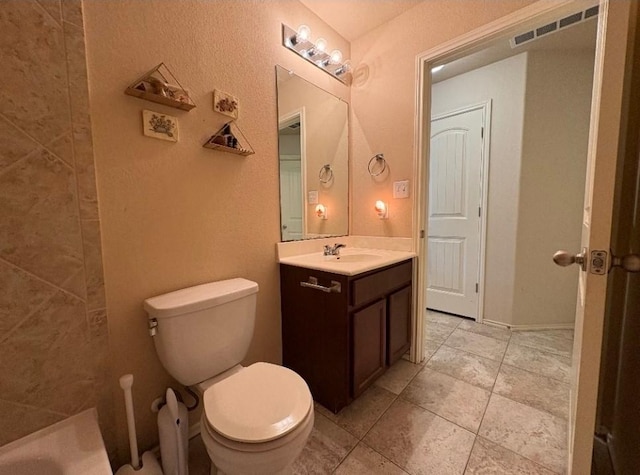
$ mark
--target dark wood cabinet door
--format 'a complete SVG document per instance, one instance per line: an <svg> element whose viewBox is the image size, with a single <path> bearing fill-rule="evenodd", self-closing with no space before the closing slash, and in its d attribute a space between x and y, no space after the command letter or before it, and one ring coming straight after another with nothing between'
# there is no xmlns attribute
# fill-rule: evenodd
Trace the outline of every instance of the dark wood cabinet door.
<svg viewBox="0 0 640 475"><path fill-rule="evenodd" d="M352 329L353 341L352 345L353 357L353 376L352 385L353 397L357 397L381 374L385 371L386 353L386 300L382 299L367 307L352 314Z"/></svg>
<svg viewBox="0 0 640 475"><path fill-rule="evenodd" d="M411 341L411 313L412 301L411 286L408 286L390 295L388 299L388 313L387 317L388 323L388 365L391 365L399 359L409 350Z"/></svg>

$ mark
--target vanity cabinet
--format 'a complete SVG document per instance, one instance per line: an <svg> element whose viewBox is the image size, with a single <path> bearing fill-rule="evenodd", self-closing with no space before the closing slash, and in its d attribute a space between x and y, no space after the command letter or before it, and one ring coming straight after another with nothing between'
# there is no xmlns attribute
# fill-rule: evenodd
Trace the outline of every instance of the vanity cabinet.
<svg viewBox="0 0 640 475"><path fill-rule="evenodd" d="M284 264L280 264L283 350L283 364L300 374L308 384L315 400L336 413L357 397L409 349L411 322L411 290L413 263L410 259L399 263L351 276L333 273Z"/></svg>

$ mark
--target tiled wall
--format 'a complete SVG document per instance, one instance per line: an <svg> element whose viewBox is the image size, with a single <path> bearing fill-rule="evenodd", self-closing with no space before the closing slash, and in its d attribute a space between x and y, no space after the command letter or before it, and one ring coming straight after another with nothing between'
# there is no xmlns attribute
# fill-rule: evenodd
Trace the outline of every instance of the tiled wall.
<svg viewBox="0 0 640 475"><path fill-rule="evenodd" d="M0 12L0 446L91 406L98 406L105 438L109 440L113 435L111 393L107 386L108 372L107 358L108 344L100 234L89 107L82 7L80 0L4 0Z"/></svg>

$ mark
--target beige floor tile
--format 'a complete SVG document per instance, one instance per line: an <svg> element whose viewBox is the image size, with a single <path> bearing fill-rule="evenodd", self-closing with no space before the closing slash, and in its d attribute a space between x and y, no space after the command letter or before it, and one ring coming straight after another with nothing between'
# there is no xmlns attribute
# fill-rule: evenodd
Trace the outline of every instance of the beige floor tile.
<svg viewBox="0 0 640 475"><path fill-rule="evenodd" d="M504 363L558 380L566 383L570 383L571 367L571 358L565 357L547 352L510 342L504 357Z"/></svg>
<svg viewBox="0 0 640 475"><path fill-rule="evenodd" d="M567 420L497 395L493 393L479 431L479 435L501 446L513 451L558 473L564 473L566 464Z"/></svg>
<svg viewBox="0 0 640 475"><path fill-rule="evenodd" d="M424 357L423 364L426 363L441 346L443 341L432 340L427 338L424 341Z"/></svg>
<svg viewBox="0 0 640 475"><path fill-rule="evenodd" d="M477 432L490 396L490 392L447 375L425 368L413 380L401 394L401 398L413 403L465 428L473 433Z"/></svg>
<svg viewBox="0 0 640 475"><path fill-rule="evenodd" d="M479 355L492 360L501 361L507 346L507 342L475 333L465 331L460 329L456 329L445 342L447 346Z"/></svg>
<svg viewBox="0 0 640 475"><path fill-rule="evenodd" d="M511 330L494 326L478 323L471 320L463 320L458 327L459 329L494 338L499 340L508 341L511 336Z"/></svg>
<svg viewBox="0 0 640 475"><path fill-rule="evenodd" d="M397 396L383 388L374 385L369 388L360 396L337 414L335 414L318 404L316 404L316 410L339 426L355 436L359 439L361 439L393 402Z"/></svg>
<svg viewBox="0 0 640 475"><path fill-rule="evenodd" d="M502 474L525 475L554 475L554 473L531 461L511 451L482 438L483 437L477 437L464 475L487 475Z"/></svg>
<svg viewBox="0 0 640 475"><path fill-rule="evenodd" d="M364 439L365 443L379 453L413 475L447 475L462 474L472 447L475 436L470 432L423 409L398 398Z"/></svg>
<svg viewBox="0 0 640 475"><path fill-rule="evenodd" d="M447 324L432 322L426 320L424 330L425 338L435 341L439 341L441 342L447 339L451 333L455 330L455 327L451 326Z"/></svg>
<svg viewBox="0 0 640 475"><path fill-rule="evenodd" d="M400 468L384 457L362 443L360 443L348 456L342 463L334 473L338 475L409 475L405 471Z"/></svg>
<svg viewBox="0 0 640 475"><path fill-rule="evenodd" d="M425 318L426 318L425 323L436 323L448 326L454 329L462 322L466 320L464 318L430 310L427 310Z"/></svg>
<svg viewBox="0 0 640 475"><path fill-rule="evenodd" d="M352 449L358 443L357 439L347 432L316 411L314 426L308 441L305 447L294 463L292 472L295 474L328 474L333 472Z"/></svg>
<svg viewBox="0 0 640 475"><path fill-rule="evenodd" d="M387 390L395 394L400 394L402 391L422 368L422 365L417 365L405 360L400 359L390 367L387 370L374 384Z"/></svg>
<svg viewBox="0 0 640 475"><path fill-rule="evenodd" d="M497 376L500 366L499 362L485 358L463 351L443 345L432 357L429 361L426 366L441 373L444 373L471 384L482 388L491 391Z"/></svg>
<svg viewBox="0 0 640 475"><path fill-rule="evenodd" d="M513 400L564 418L568 418L569 404L569 385L543 376L503 364L498 375L494 389L494 393L499 394Z"/></svg>
<svg viewBox="0 0 640 475"><path fill-rule="evenodd" d="M566 337L566 331L560 330L542 330L538 331L514 331L512 335L511 342L524 346L535 348L539 350L552 353L569 358L571 358L573 340Z"/></svg>

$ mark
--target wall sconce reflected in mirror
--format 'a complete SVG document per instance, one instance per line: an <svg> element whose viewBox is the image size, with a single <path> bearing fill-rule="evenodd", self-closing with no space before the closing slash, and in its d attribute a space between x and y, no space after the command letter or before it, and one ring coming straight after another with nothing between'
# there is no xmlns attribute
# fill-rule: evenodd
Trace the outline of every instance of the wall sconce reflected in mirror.
<svg viewBox="0 0 640 475"><path fill-rule="evenodd" d="M375 203L375 210L377 214L380 219L388 219L388 208L387 204L383 201L378 199Z"/></svg>
<svg viewBox="0 0 640 475"><path fill-rule="evenodd" d="M328 216L328 209L322 204L317 204L315 208L315 212L318 218L321 219L326 220Z"/></svg>
<svg viewBox="0 0 640 475"><path fill-rule="evenodd" d="M303 58L342 82L346 84L348 75L351 70L351 64L349 60L343 61L343 53L339 50L335 49L328 53L326 52L327 42L324 38L318 38L315 43L311 41L311 32L308 26L304 25L300 26L297 31L283 24L282 27L282 41L284 46Z"/></svg>

